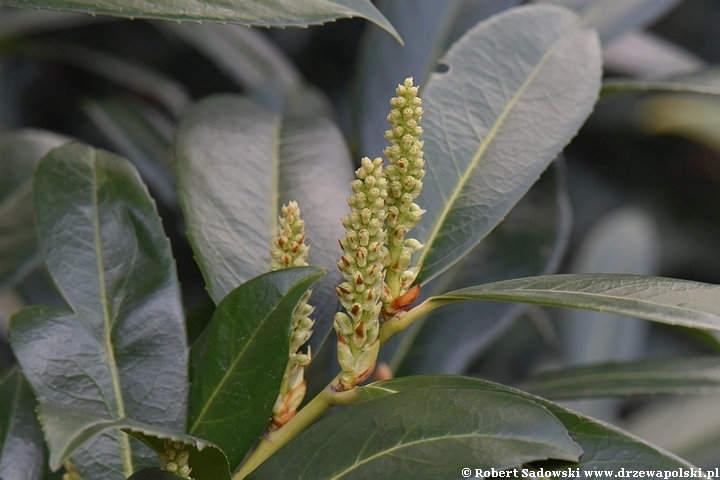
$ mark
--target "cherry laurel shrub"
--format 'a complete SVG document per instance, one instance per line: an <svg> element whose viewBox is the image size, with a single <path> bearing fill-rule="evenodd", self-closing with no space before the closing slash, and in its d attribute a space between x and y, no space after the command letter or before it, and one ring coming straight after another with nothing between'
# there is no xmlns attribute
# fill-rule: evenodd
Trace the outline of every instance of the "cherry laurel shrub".
<svg viewBox="0 0 720 480"><path fill-rule="evenodd" d="M527 392L470 377L439 375L373 377L382 350L395 335L453 310L447 305L473 301L514 302L605 311L699 329L720 327L720 287L696 282L629 274L542 275L480 284L460 282L476 276L472 261L476 246L501 222L578 131L597 101L601 78L601 52L597 32L573 12L556 6L531 6L507 10L471 28L442 56L447 72L430 74L424 85L400 77L387 114L386 147L353 166L341 134L327 117L310 107L281 115L242 95L215 95L197 102L181 118L172 144L177 192L194 255L216 308L205 330L188 346L183 305L173 257L155 203L134 167L121 156L64 138L25 133L4 139L39 153L32 183L32 219L46 267L70 309L30 306L12 316L9 338L19 365L2 383L3 403L12 400L14 424L7 430L1 468L25 474L22 478L45 478L44 463L53 471L65 467L63 479L139 479L182 478L199 480L305 478L457 478L480 475L487 470L518 469L530 477L594 470L693 469L691 464L619 429ZM321 346L337 353L330 384L309 396L308 378L324 378L323 366L312 369ZM126 15L174 16L167 12L127 11ZM395 31L368 9L362 15ZM649 385L639 394L670 387ZM254 24L278 24L258 18Z"/></svg>

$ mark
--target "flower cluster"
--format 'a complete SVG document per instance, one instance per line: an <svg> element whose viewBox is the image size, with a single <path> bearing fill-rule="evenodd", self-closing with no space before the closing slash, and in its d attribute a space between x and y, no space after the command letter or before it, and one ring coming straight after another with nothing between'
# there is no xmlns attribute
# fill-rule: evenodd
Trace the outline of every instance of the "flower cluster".
<svg viewBox="0 0 720 480"><path fill-rule="evenodd" d="M339 241L344 254L338 264L345 281L335 288L339 298L349 315L340 312L335 315L334 323L338 336L338 358L342 369L339 386L340 391L350 389L368 377L373 371L379 349L379 316L382 305L380 301L384 284L384 274L389 258L386 246L387 234L385 224L387 213L385 202L387 195L387 182L382 167L383 161L380 157L373 160L365 157L356 173L357 179L350 183L354 194L347 199L352 212L343 220L347 235Z"/></svg>
<svg viewBox="0 0 720 480"><path fill-rule="evenodd" d="M424 212L414 201L421 192L423 185L422 180L425 174L422 148L424 143L418 139L424 131L419 125L423 112L417 86L413 86L413 78L409 78L396 88L397 97L391 99L390 103L393 108L387 118L391 127L384 135L391 145L385 148L384 153L390 163L384 171L388 182L388 196L386 200L388 207L387 223L388 227L388 244L390 260L386 281L389 292L384 296L385 312L393 313L399 306L392 306L392 301L403 296L415 279L419 270L419 266L409 268L412 254L424 246L419 241L405 238L408 231L416 225Z"/></svg>
<svg viewBox="0 0 720 480"><path fill-rule="evenodd" d="M347 235L339 242L344 253L338 264L345 281L335 289L347 313L336 313L334 325L338 335L338 358L342 370L337 388L341 390L351 389L370 375L375 367L379 346L379 315L387 319L407 309L418 294L418 288L408 289L417 276L419 267L410 268L411 255L423 247L419 241L405 238L409 230L416 225L424 212L414 201L420 193L424 176L423 143L419 138L423 130L418 124L423 113L417 87L413 85L412 78L408 78L396 90L398 96L391 100L392 110L387 118L392 127L384 134L391 143L384 152L390 163L383 172L383 160L364 158L352 184L353 195L347 200L352 212L343 220Z"/></svg>
<svg viewBox="0 0 720 480"><path fill-rule="evenodd" d="M191 480L190 475L192 469L188 466L189 452L185 450L186 446L183 442L169 440L165 440L164 445L166 450L164 454L158 454L159 458L164 465L160 469L177 475L177 476Z"/></svg>
<svg viewBox="0 0 720 480"><path fill-rule="evenodd" d="M306 383L304 379L304 369L309 365L311 358L311 352L309 347L307 353L300 352L300 348L308 341L312 334L312 329L314 322L310 317L314 308L307 303L313 291L309 289L300 300L293 314L288 363L285 370L281 385L280 392L273 408L271 422L269 426L270 430L279 428L292 418L297 412L306 392ZM304 222L300 217L300 209L296 201L282 207L282 214L279 219L278 234L273 240L273 247L271 251L271 269L276 270L292 267L306 266L309 247L304 244L305 235Z"/></svg>

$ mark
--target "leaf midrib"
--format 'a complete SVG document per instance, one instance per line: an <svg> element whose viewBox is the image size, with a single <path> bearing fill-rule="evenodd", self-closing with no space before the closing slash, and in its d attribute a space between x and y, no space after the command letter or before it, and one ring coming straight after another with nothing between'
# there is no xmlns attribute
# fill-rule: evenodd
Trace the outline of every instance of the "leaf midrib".
<svg viewBox="0 0 720 480"><path fill-rule="evenodd" d="M112 321L109 310L109 305L106 293L106 287L105 274L103 266L102 245L100 230L98 188L99 190L99 153L94 150L92 161L92 186L93 218L93 230L97 264L99 289L105 333L104 343L108 356L108 364L117 405L117 411L119 418L125 418L124 402L112 341ZM125 476L131 476L134 470L128 435L118 433L117 435Z"/></svg>
<svg viewBox="0 0 720 480"><path fill-rule="evenodd" d="M545 64L563 41L582 26L576 21L573 26L564 33L543 56L531 73L506 106L483 141L479 137L480 145L476 153L469 164L442 210L439 216L434 223L425 242L426 247L422 249L415 265L423 265L426 258L432 250L432 246L453 206L485 152L493 141L504 122L527 89Z"/></svg>
<svg viewBox="0 0 720 480"><path fill-rule="evenodd" d="M528 300L527 296L523 293L539 295L542 297L539 301L522 303L533 303L546 304L552 306L568 306L573 307L576 305L560 303L561 299L549 298L543 294L554 293L575 296L583 298L591 298L619 300L631 302L636 302L641 305L655 306L659 309L698 314L703 314L720 321L720 316L711 312L685 307L654 302L646 299L641 299L630 297L615 296L606 294L549 289L513 289L509 290L498 291L488 290L474 294L481 299L494 300L493 296L517 299L512 301L522 301L521 299ZM628 305L627 310L646 315L640 318L655 319L662 318L658 316L650 316L650 313L641 309L633 309ZM455 295L451 293L435 298L475 298L471 296ZM591 309L598 311L607 311L601 305ZM679 319L685 323L693 322L693 319ZM550 300L557 300L559 303L549 303ZM676 320L663 316L667 321ZM531 297L531 301L537 297ZM543 302L546 298L549 302Z"/></svg>
<svg viewBox="0 0 720 480"><path fill-rule="evenodd" d="M281 302L278 302L268 313L258 325L258 327L252 333L245 344L231 364L230 368L227 369L221 380L213 391L193 424L188 430L188 434L193 434L198 426L202 423L201 421L226 382L233 373L238 363L255 338L266 322L274 313L278 308Z"/></svg>
<svg viewBox="0 0 720 480"><path fill-rule="evenodd" d="M511 437L495 434L485 434L474 432L476 433L450 435L439 437L425 438L407 443L403 443L387 449L380 452L355 463L341 472L332 477L332 480L336 480L341 478L352 471L361 466L383 456L391 454L395 451L425 443L453 440L467 438L478 438L476 437L499 439L504 440L519 441L525 444L550 445L546 443L538 440ZM555 446L554 448L560 449L561 447Z"/></svg>

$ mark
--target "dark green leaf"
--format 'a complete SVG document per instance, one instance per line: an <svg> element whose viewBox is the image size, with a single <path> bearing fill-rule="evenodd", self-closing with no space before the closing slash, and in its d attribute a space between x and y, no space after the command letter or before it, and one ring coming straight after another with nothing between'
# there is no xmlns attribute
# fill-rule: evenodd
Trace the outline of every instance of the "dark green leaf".
<svg viewBox="0 0 720 480"><path fill-rule="evenodd" d="M504 221L479 245L443 276L435 290L441 292L482 283L535 274L550 273L556 268L565 249L570 231L571 217L563 173L555 163L510 212ZM503 331L523 308L515 305L486 302L475 304L462 302L434 311L411 327L412 331L403 341L390 366L398 366L396 376L425 373L463 373L473 359L477 358L479 352Z"/></svg>
<svg viewBox="0 0 720 480"><path fill-rule="evenodd" d="M181 433L135 421L130 418L114 419L88 410L55 404L43 404L38 409L46 434L46 438L51 451L50 463L52 468L57 468L72 455L73 451L103 432L119 429L141 441L157 453L166 453L165 440L180 442L190 447L188 464L192 469L192 476L197 480L230 480L230 474L227 459L222 451L212 443Z"/></svg>
<svg viewBox="0 0 720 480"><path fill-rule="evenodd" d="M528 6L508 10L474 27L453 46L442 60L450 68L446 74L433 73L422 94L426 112L423 120L427 174L418 204L427 211L413 233L425 245L416 263L421 264L420 281L424 283L451 266L484 238L504 217L575 134L591 111L597 97L601 71L600 47L596 34L579 23L576 15L564 9L551 6Z"/></svg>
<svg viewBox="0 0 720 480"><path fill-rule="evenodd" d="M239 96L224 95L212 97L198 103L180 123L175 145L179 199L184 212L191 243L212 297L217 304L232 290L242 283L269 270L271 240L277 233L277 222L281 204L294 200L299 203L306 226L306 243L310 245L308 263L325 268L330 273L314 290L311 303L318 306L314 316L317 320L311 344L315 351L330 328L337 303L334 286L342 280L336 264L340 252L336 241L345 234L340 220L347 212L346 197L350 195L349 182L353 179L352 166L342 134L332 122L322 117L284 117L274 114L252 101Z"/></svg>
<svg viewBox="0 0 720 480"><path fill-rule="evenodd" d="M288 357L289 339L292 314L301 297L324 273L316 267L300 267L271 272L248 281L230 293L219 305L209 325L193 346L191 356L191 387L189 401L189 433L209 440L220 446L227 455L232 468L237 466L268 424L272 407L277 397Z"/></svg>
<svg viewBox="0 0 720 480"><path fill-rule="evenodd" d="M44 474L45 450L41 429L35 414L36 399L29 386L18 369L15 369L0 382L0 478L8 480L12 479L41 480Z"/></svg>
<svg viewBox="0 0 720 480"><path fill-rule="evenodd" d="M74 312L45 307L30 307L16 314L11 321L10 339L23 372L37 395L40 404L55 403L88 410L119 420L131 415L134 420L178 431L184 431L186 415L188 355L180 293L169 245L153 203L132 166L121 157L77 143L70 143L52 151L42 159L36 171L34 183L35 217L40 244L53 280ZM132 446L125 435L108 431L75 452L73 462L82 476L99 480L125 478L144 465L150 451L138 444Z"/></svg>
<svg viewBox="0 0 720 480"><path fill-rule="evenodd" d="M67 138L54 133L30 129L6 132L0 135L0 291L11 286L41 262L32 215L32 189L31 180L34 169L41 157L51 149L68 140Z"/></svg>
<svg viewBox="0 0 720 480"><path fill-rule="evenodd" d="M469 389L437 388L384 396L349 407L307 429L252 473L248 479L298 478L389 479L406 478L429 479L459 478L463 467L500 469L518 467L524 463L549 458L576 461L583 451L569 438L561 423L544 408L532 401L505 392L475 391Z"/></svg>
<svg viewBox="0 0 720 480"><path fill-rule="evenodd" d="M206 21L224 23L235 23L248 26L278 27L315 25L342 18L359 17L371 21L390 33L400 42L400 38L393 27L372 4L370 0L276 0L272 2L259 2L255 0L236 0L230 3L219 0L163 0L139 3L131 0L63 0L50 3L40 0L11 0L3 3L9 6L39 8L99 15L107 15L130 18L158 19L180 21Z"/></svg>
<svg viewBox="0 0 720 480"><path fill-rule="evenodd" d="M584 471L601 470L646 470L692 468L690 464L618 428L593 419L543 399L512 388L490 382L458 376L419 376L401 378L375 383L358 389L359 393L366 398L374 398L398 392L412 395L427 389L475 389L485 391L501 392L523 398L544 406L561 421L568 431L573 440L581 446L584 452L577 464L547 462L534 464L538 467L563 469L572 468L580 468Z"/></svg>
<svg viewBox="0 0 720 480"><path fill-rule="evenodd" d="M648 80L636 79L614 79L606 80L603 84L602 93L606 94L627 91L637 91L646 92L659 91L672 92L695 93L714 95L720 95L720 67L711 67L692 73L673 76L661 79L652 79Z"/></svg>
<svg viewBox="0 0 720 480"><path fill-rule="evenodd" d="M522 385L523 389L543 397L555 400L582 398L624 396L667 393L672 394L699 394L720 393L720 358L716 357L656 359L622 363L612 363L563 369L534 376Z"/></svg>
<svg viewBox="0 0 720 480"><path fill-rule="evenodd" d="M632 274L564 274L523 278L482 285L459 290L435 297L439 302L465 300L482 300L516 302L561 307L578 308L626 315L669 324L705 329L720 330L720 286L690 281Z"/></svg>

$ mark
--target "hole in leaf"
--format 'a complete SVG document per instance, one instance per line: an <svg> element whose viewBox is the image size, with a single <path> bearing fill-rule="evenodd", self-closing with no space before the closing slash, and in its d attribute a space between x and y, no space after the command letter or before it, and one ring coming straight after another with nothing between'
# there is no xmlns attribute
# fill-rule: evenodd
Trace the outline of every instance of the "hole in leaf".
<svg viewBox="0 0 720 480"><path fill-rule="evenodd" d="M448 74L452 71L452 67L448 64L441 61L439 61L437 66L435 70L435 73L444 74Z"/></svg>

